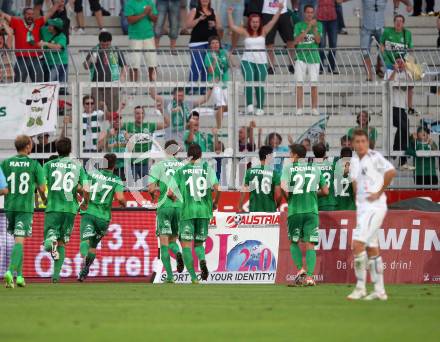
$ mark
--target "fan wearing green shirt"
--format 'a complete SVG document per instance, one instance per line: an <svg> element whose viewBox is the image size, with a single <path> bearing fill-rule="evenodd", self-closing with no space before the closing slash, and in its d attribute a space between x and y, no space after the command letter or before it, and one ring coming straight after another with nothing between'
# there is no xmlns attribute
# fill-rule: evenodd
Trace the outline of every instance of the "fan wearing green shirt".
<svg viewBox="0 0 440 342"><path fill-rule="evenodd" d="M358 113L356 122L358 126L353 128L349 128L347 135L349 140L350 139L351 140L353 136L353 132L357 129L362 129L368 134L369 138L369 144L370 149L374 149L376 140L377 140L378 133L376 128L369 125L371 118L368 113L368 112L364 110Z"/></svg>
<svg viewBox="0 0 440 342"><path fill-rule="evenodd" d="M296 24L294 30L294 43L296 50L295 75L295 79L298 84L297 86L296 93L297 115L302 115L303 111L304 92L303 86L307 73L309 76L311 85L311 101L312 109L311 111L313 115L319 115L318 106L318 90L316 85L319 77L319 70L321 61L319 53L319 46L323 30L322 23L315 19L315 11L313 5L305 5L304 10L303 21Z"/></svg>
<svg viewBox="0 0 440 342"><path fill-rule="evenodd" d="M32 148L32 141L30 137L25 135L18 135L15 140L16 155L5 160L0 165L6 179L6 188L4 185L0 186L0 195L6 195L4 205L6 217L8 223L7 228L8 233L14 236L15 243L11 254L10 263L7 271L4 275L4 280L7 288L14 288L14 272L17 272L16 285L20 287L25 287L25 281L22 272L24 240L32 235L32 226L34 207L34 197L35 189L37 189L43 201L46 202L45 189L45 184L43 170L38 161L29 158Z"/></svg>
<svg viewBox="0 0 440 342"><path fill-rule="evenodd" d="M106 234L110 223L113 198L119 202L120 207L126 207L126 202L122 180L114 174L117 158L115 154L104 154L104 167L99 170L95 169L88 173L89 185L89 194L90 198L88 206L86 210L81 210L80 237L81 241L80 246L80 255L84 258L81 270L78 276L78 281L83 282L86 278L96 256L96 249L99 243Z"/></svg>
<svg viewBox="0 0 440 342"><path fill-rule="evenodd" d="M326 185L329 190L329 194L326 196L322 196L318 197L318 207L319 211L332 211L336 210L337 206L337 202L335 196L335 179L336 161L330 161L326 155L326 147L324 143L318 143L313 145L312 149L315 157L313 161L313 165L320 170L321 174L325 178Z"/></svg>
<svg viewBox="0 0 440 342"><path fill-rule="evenodd" d="M178 274L182 272L184 268L183 258L179 248L176 242L178 233L182 203L179 199L174 201L167 196L169 186L177 170L184 166L183 162L176 159L175 155L179 152L179 144L174 140L170 140L165 143L164 147L166 155L166 158L154 164L150 171L149 178L149 183L148 190L154 202L158 189L160 193L157 205L156 234L160 240L160 258L165 268L167 274L166 283L174 283L169 251L171 251L176 255L177 267Z"/></svg>
<svg viewBox="0 0 440 342"><path fill-rule="evenodd" d="M80 206L78 202L78 194L83 196L83 201L81 205L81 210L86 210L88 204L89 198L87 187L88 180L84 169L79 161L69 157L71 150L71 140L67 138L59 138L56 143L56 147L58 154L58 158L49 161L44 165L43 170L47 185L48 191L44 223L44 249L50 253L54 261L54 269L52 279L53 284L59 282L60 273L65 257L65 246L69 241L73 230L75 217Z"/></svg>
<svg viewBox="0 0 440 342"><path fill-rule="evenodd" d="M215 144L218 140L217 129L212 129L213 133L200 132L200 124L199 113L195 111L192 111L190 119L188 123L188 130L185 131L183 139L186 151L188 151L191 144L198 144L202 150L202 152L213 152Z"/></svg>
<svg viewBox="0 0 440 342"><path fill-rule="evenodd" d="M127 143L134 134L145 134L149 136L143 141L147 140L147 142L140 142L135 144L132 152L141 153L150 151L152 146L152 134L157 130L161 130L169 126L169 117L164 114L162 122L144 122L145 114L143 106L136 106L134 109L134 122L130 122L122 124L122 129L125 133L125 138ZM148 159L146 158L138 162L134 158L132 162L134 181L141 179L148 174Z"/></svg>
<svg viewBox="0 0 440 342"><path fill-rule="evenodd" d="M318 242L319 238L318 233L319 224L318 205L318 196L326 196L329 192L325 179L318 167L314 166L314 164L305 162L306 150L303 145L295 144L290 146L290 151L291 163L285 166L281 178L281 187L284 192L288 205L288 236L291 243L290 249L292 258L294 263L299 270L294 281L301 284L303 283L307 286L315 286L313 275L316 263L316 255L315 246ZM303 267L303 256L300 248L298 244L300 241L304 242L306 250L306 260L307 272Z"/></svg>
<svg viewBox="0 0 440 342"><path fill-rule="evenodd" d="M244 179L244 184L240 195L238 211L244 212L243 204L246 193L249 193L249 212L275 212L279 206L281 198L280 179L280 174L273 169L272 159L273 149L271 146L265 145L260 148L259 153L260 165L258 166L249 168L246 172Z"/></svg>
<svg viewBox="0 0 440 342"><path fill-rule="evenodd" d="M201 272L201 280L207 280L209 273L206 262L204 243L207 240L209 223L217 206L220 194L218 182L215 171L210 167L208 163L201 160L202 156L202 148L197 144L190 144L187 154L189 161L186 165L177 170L174 177L169 194L175 200L180 200L182 204L179 229L179 236L182 246L182 251L184 263L191 277L192 283L198 283L197 277L194 270L194 263L192 253L192 246L194 240L194 249L199 261Z"/></svg>

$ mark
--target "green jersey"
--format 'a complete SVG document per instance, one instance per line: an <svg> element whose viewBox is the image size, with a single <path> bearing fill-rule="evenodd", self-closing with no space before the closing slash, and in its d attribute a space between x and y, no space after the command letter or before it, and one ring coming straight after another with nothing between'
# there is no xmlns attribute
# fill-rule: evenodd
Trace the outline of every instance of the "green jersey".
<svg viewBox="0 0 440 342"><path fill-rule="evenodd" d="M178 199L182 201L181 221L199 218L205 218L209 219L213 216L212 199L212 187L219 183L214 170L206 162L198 161L194 163L189 163L178 170L175 175L172 189Z"/></svg>
<svg viewBox="0 0 440 342"><path fill-rule="evenodd" d="M88 174L89 183L90 201L86 211L81 211L81 215L85 213L110 222L112 204L115 193L119 193L124 191L122 180L110 171L106 170L95 170Z"/></svg>
<svg viewBox="0 0 440 342"><path fill-rule="evenodd" d="M34 195L36 186L41 186L45 184L43 170L40 164L36 161L24 155L17 155L5 160L0 164L7 182L9 192L5 197L4 207L7 212L11 211L33 213L34 211Z"/></svg>
<svg viewBox="0 0 440 342"><path fill-rule="evenodd" d="M229 80L229 73L228 75L229 63L227 53L225 50L221 49L218 52L208 51L205 57L204 61L205 67L207 71L207 81L217 83L222 82L224 87L226 87L226 84ZM213 68L213 70L209 69ZM215 67L212 66L215 65Z"/></svg>
<svg viewBox="0 0 440 342"><path fill-rule="evenodd" d="M436 163L436 157L417 157L417 151L430 151L439 149L435 143L430 144L419 140L411 142L410 147L406 152L409 155L414 157L415 163L415 176L437 176Z"/></svg>
<svg viewBox="0 0 440 342"><path fill-rule="evenodd" d="M399 58L404 58L406 54L406 49L413 49L412 35L410 31L406 29L400 32L396 32L394 28L385 28L381 37L381 43L385 48L384 55L384 59L386 66L390 69L392 69L396 59Z"/></svg>
<svg viewBox="0 0 440 342"><path fill-rule="evenodd" d="M325 209L325 207L336 207L337 203L335 196L335 174L336 162L325 159L318 162L314 161L313 164L320 170L322 175L325 179L326 185L329 189L329 194L326 196L318 197L318 204L319 210Z"/></svg>
<svg viewBox="0 0 440 342"><path fill-rule="evenodd" d="M158 202L158 207L160 208L179 207L179 209L182 205L181 201L178 200L174 201L170 199L167 195L168 190L174 176L177 170L184 166L184 163L172 157L164 160L156 163L151 167L149 177L149 183L154 183L158 185L160 190L160 194Z"/></svg>
<svg viewBox="0 0 440 342"><path fill-rule="evenodd" d="M48 66L63 65L68 65L67 39L65 34L61 32L56 34L49 32L47 25L41 28L41 39L46 42L59 45L61 46L61 50L55 50L44 47L44 51L45 51L44 55L46 62Z"/></svg>
<svg viewBox="0 0 440 342"><path fill-rule="evenodd" d="M299 214L311 213L318 214L318 198L317 194L318 188L322 188L326 185L326 181L320 170L312 164L296 162L284 167L281 178L281 182L284 189L287 188L288 196L288 216Z"/></svg>
<svg viewBox="0 0 440 342"><path fill-rule="evenodd" d="M305 35L305 39L296 46L297 55L297 60L299 60L309 64L320 64L319 45L315 39L315 34L313 28ZM303 21L296 24L294 28L294 34L295 38L300 35L307 30L308 24ZM321 37L323 32L323 27L321 22L317 22L317 32Z"/></svg>
<svg viewBox="0 0 440 342"><path fill-rule="evenodd" d="M77 213L79 207L77 193L78 185L87 185L87 176L83 167L79 162L68 157L59 157L59 158L49 161L44 165L43 169L47 184L48 190L46 212L59 212L75 214Z"/></svg>
<svg viewBox="0 0 440 342"><path fill-rule="evenodd" d="M348 176L344 176L337 180L337 191L336 195L337 205L337 210L356 210L355 198L353 191L352 183Z"/></svg>
<svg viewBox="0 0 440 342"><path fill-rule="evenodd" d="M154 23L147 15L136 22L128 25L128 36L130 40L143 40L150 39L154 37ZM125 5L124 14L126 17L131 16L135 16L140 15L144 13L144 9L147 5L151 7L151 15L157 16L158 12L156 6L155 1L151 0L128 0ZM176 4L172 4L173 7Z"/></svg>
<svg viewBox="0 0 440 342"><path fill-rule="evenodd" d="M247 170L244 179L244 185L248 186L250 191L249 200L249 212L276 212L277 206L274 197L275 187L280 185L280 176L278 172L267 168L263 165L257 167L253 167Z"/></svg>
<svg viewBox="0 0 440 342"><path fill-rule="evenodd" d="M124 123L121 130L126 132L130 134L135 134L142 133L151 134L156 131L157 127L157 123L151 122L145 122L138 125L134 122ZM152 144L151 140L150 142L146 142L136 143L134 147L134 152L145 152L150 150L152 145Z"/></svg>

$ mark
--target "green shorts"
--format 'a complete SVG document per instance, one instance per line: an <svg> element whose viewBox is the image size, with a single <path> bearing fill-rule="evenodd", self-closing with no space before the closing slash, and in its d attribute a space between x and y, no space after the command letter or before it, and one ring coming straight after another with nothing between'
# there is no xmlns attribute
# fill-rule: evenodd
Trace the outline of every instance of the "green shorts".
<svg viewBox="0 0 440 342"><path fill-rule="evenodd" d="M81 241L89 241L91 247L96 248L102 238L106 235L109 225L110 221L105 220L89 214L81 214L80 231L80 237Z"/></svg>
<svg viewBox="0 0 440 342"><path fill-rule="evenodd" d="M7 227L7 232L16 237L28 237L32 236L33 213L25 212L19 212L11 211L5 213L8 224Z"/></svg>
<svg viewBox="0 0 440 342"><path fill-rule="evenodd" d="M46 212L44 222L44 240L51 239L54 241L56 240L60 240L68 244L74 226L74 222L76 214L69 213L55 212Z"/></svg>
<svg viewBox="0 0 440 342"><path fill-rule="evenodd" d="M157 210L156 227L156 236L165 235L178 236L178 229L179 225L181 208L175 207L170 207L166 208L160 208Z"/></svg>
<svg viewBox="0 0 440 342"><path fill-rule="evenodd" d="M306 242L317 244L319 239L319 215L312 213L306 213L304 214L298 214L292 215L288 217L288 236L290 241L295 242L301 241Z"/></svg>
<svg viewBox="0 0 440 342"><path fill-rule="evenodd" d="M183 241L190 241L194 240L201 241L206 241L208 234L208 226L211 219L203 218L194 218L196 219L185 220L180 222L179 231L179 239Z"/></svg>
<svg viewBox="0 0 440 342"><path fill-rule="evenodd" d="M337 209L337 205L327 205L319 207L319 211L336 211Z"/></svg>

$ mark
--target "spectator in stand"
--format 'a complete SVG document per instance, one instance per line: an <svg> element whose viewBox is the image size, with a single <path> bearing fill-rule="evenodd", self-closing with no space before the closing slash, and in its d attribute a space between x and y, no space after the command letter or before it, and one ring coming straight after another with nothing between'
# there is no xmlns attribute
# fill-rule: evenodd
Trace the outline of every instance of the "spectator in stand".
<svg viewBox="0 0 440 342"><path fill-rule="evenodd" d="M66 35L62 32L64 23L59 17L55 19L49 19L46 26L41 29L41 40L36 44L46 52L44 53L46 66L48 72L46 81L57 81L61 83L66 83L68 75L68 64L67 41Z"/></svg>
<svg viewBox="0 0 440 342"><path fill-rule="evenodd" d="M417 156L417 151L431 151L438 150L438 147L430 136L430 132L428 128L424 127L419 127L416 132L411 136L409 149L406 152L407 155L413 156L415 161L414 180L416 185L438 185L438 180L436 164L436 158L434 157Z"/></svg>
<svg viewBox="0 0 440 342"><path fill-rule="evenodd" d="M90 74L90 80L93 82L111 82L120 80L124 82L126 74L126 64L124 56L117 47L112 47L112 34L103 30L98 36L99 44L93 48L86 57L86 59L83 64ZM120 87L97 87L92 89L92 95L97 102L104 101L109 111L114 113L119 107L119 101Z"/></svg>
<svg viewBox="0 0 440 342"><path fill-rule="evenodd" d="M268 53L270 64L268 68L268 74L274 74L275 57L273 49L274 47L276 32L278 31L283 41L287 46L287 47L291 62L288 67L288 71L292 74L295 72L293 64L293 51L294 47L293 26L290 14L288 13L286 0L264 0L262 11L262 23L263 27L267 25L271 24L270 29L267 33L265 38L266 40L266 46ZM276 17L278 18L274 21L272 20Z"/></svg>
<svg viewBox="0 0 440 342"><path fill-rule="evenodd" d="M227 84L229 80L229 66L228 53L221 48L220 38L217 36L211 36L209 39L209 46L210 48L206 54L204 62L207 73L207 81L216 84L209 92L213 98L213 100L216 112L216 126L219 130L222 126L223 114L228 111Z"/></svg>
<svg viewBox="0 0 440 342"><path fill-rule="evenodd" d="M85 20L83 10L83 0L74 0L74 11L76 14L77 29L76 32L78 34L85 34ZM99 0L89 0L90 10L95 17L98 25L99 31L100 32L106 31L105 27L104 29L103 10Z"/></svg>
<svg viewBox="0 0 440 342"><path fill-rule="evenodd" d="M217 131L214 127L211 133L200 132L200 123L198 117L192 117L189 121L188 125L188 129L184 135L184 143L186 151L190 145L194 143L199 145L203 152L214 152L214 141L217 141Z"/></svg>
<svg viewBox="0 0 440 342"><path fill-rule="evenodd" d="M357 126L353 128L350 128L347 133L348 139L352 140L354 131L358 129L362 129L368 134L369 140L369 145L370 149L374 149L375 147L375 142L377 141L378 133L376 128L369 125L370 120L371 122L371 118L369 115L367 111L364 110L359 113L358 113L356 122Z"/></svg>
<svg viewBox="0 0 440 342"><path fill-rule="evenodd" d="M272 29L278 20L284 7L283 3L279 3L277 12L267 24L263 26L261 18L258 14L251 14L248 18L247 28L239 27L234 24L232 14L234 8L228 8L228 13L229 27L236 33L245 37L244 41L245 51L243 54L241 64L241 71L246 82L265 82L267 75L267 57L265 45L266 43L266 37ZM257 110L254 109L253 89L250 87L245 87L246 99L247 113L259 115L264 115L264 106L265 94L263 86L256 86L255 89L257 105Z"/></svg>
<svg viewBox="0 0 440 342"><path fill-rule="evenodd" d="M305 12L304 11L306 6L312 6L313 9L316 9L318 0L298 0L299 6L299 19L303 21L304 21L304 16ZM296 8L296 6L293 7Z"/></svg>
<svg viewBox="0 0 440 342"><path fill-rule="evenodd" d="M352 138L350 138L346 135L345 135L340 138L340 147L342 148L346 148L346 147L351 149L352 148L351 139Z"/></svg>
<svg viewBox="0 0 440 342"><path fill-rule="evenodd" d="M392 97L393 101L392 106L393 106L392 119L393 126L397 128L394 139L393 148L394 151L405 151L408 149L409 127L409 123L406 110L407 106L407 101L406 103L408 87L406 83L411 81L410 75L406 69L404 60L401 58L397 58L394 66L394 70L389 75L387 80L397 83L392 88L393 95ZM401 169L407 170L411 167L408 166L406 157L400 157L400 161Z"/></svg>
<svg viewBox="0 0 440 342"><path fill-rule="evenodd" d="M58 18L62 20L63 24L62 32L64 33L66 37L67 45L69 45L70 25L70 21L67 8L68 8L65 3L65 0L54 0L54 4L59 4L58 7L57 11L52 15L51 19L55 19Z"/></svg>
<svg viewBox="0 0 440 342"><path fill-rule="evenodd" d="M281 145L283 140L280 134L275 132L271 132L267 137L265 143L265 145L269 145L273 148L273 152L278 153L285 153L289 152L289 147L284 145ZM278 157L273 159L274 166L274 170L280 172L282 171L283 163L284 158Z"/></svg>
<svg viewBox="0 0 440 342"><path fill-rule="evenodd" d="M37 140L38 143L36 145L33 140L32 153L56 153L56 140L50 142L49 139L50 136L49 133L45 133L36 136ZM50 159L42 158L38 158L37 161L42 165Z"/></svg>
<svg viewBox="0 0 440 342"><path fill-rule="evenodd" d="M335 60L336 58L336 52L338 32L337 10L336 7L337 4L341 4L344 0L318 0L316 12L317 19L321 22L323 29L322 33L319 47L320 47L321 69L322 70L328 61L328 73L339 74L337 69ZM326 38L328 38L329 46L330 50L328 51L327 60L325 57L324 50L322 50L326 48Z"/></svg>
<svg viewBox="0 0 440 342"><path fill-rule="evenodd" d="M341 3L336 3L336 8L338 27L338 34L345 35L349 34L348 33L346 29L343 12L343 8Z"/></svg>
<svg viewBox="0 0 440 342"><path fill-rule="evenodd" d="M152 146L152 135L155 131L164 129L169 126L170 121L168 116L164 116L162 122L144 122L145 114L144 107L138 105L134 109L134 122L128 122L123 124L122 128L125 132L126 141L129 141L131 137L135 134L143 133L151 135L149 141L136 143L132 151L136 153L142 153L150 151ZM132 161L132 165L134 176L135 181L142 178L148 174L148 159L145 158L141 161L136 163L136 157Z"/></svg>
<svg viewBox="0 0 440 342"><path fill-rule="evenodd" d="M253 119L248 126L249 127L243 126L240 127L238 133L238 144L239 152L252 152L256 151L256 146L254 140L254 130L256 127L256 123Z"/></svg>
<svg viewBox="0 0 440 342"><path fill-rule="evenodd" d="M98 109L96 105L95 98L90 95L85 95L82 101L83 105L82 122L82 133L83 139L82 144L83 148L83 152L98 152L98 140L101 133L104 127L105 115L103 111Z"/></svg>
<svg viewBox="0 0 440 342"><path fill-rule="evenodd" d="M312 151L312 147L311 142L309 138L304 138L301 142L301 144L306 150L308 152Z"/></svg>
<svg viewBox="0 0 440 342"><path fill-rule="evenodd" d="M414 0L413 4L414 4L412 16L418 16L422 15L422 6L423 0ZM435 4L435 0L426 0L426 10L424 13L429 16L434 16L435 14L434 8Z"/></svg>
<svg viewBox="0 0 440 342"><path fill-rule="evenodd" d="M18 17L14 17L0 11L0 19L5 19L9 24L14 33L15 43L14 45L16 50L25 50L38 49L36 43L40 41L40 29L55 12L59 8L59 3L50 8L45 16L34 20L34 13L32 8L25 8L23 11L23 19ZM25 82L28 76L32 82L42 82L44 78L42 64L40 59L41 55L41 52L35 51L30 52L16 51L16 63L14 67L14 82Z"/></svg>
<svg viewBox="0 0 440 342"><path fill-rule="evenodd" d="M12 54L8 50L12 48L13 40L13 31L6 22L2 22L4 23L0 23L0 83L11 83L14 77L13 69L11 61L12 59Z"/></svg>
<svg viewBox="0 0 440 342"><path fill-rule="evenodd" d="M245 0L221 0L221 24L223 28L223 38L222 36L223 41L230 41L230 47L231 51L236 50L239 39L239 35L235 32L229 27L228 18L228 10L231 6L233 9L233 22L238 26L242 26L243 20L243 16L245 4Z"/></svg>
<svg viewBox="0 0 440 342"><path fill-rule="evenodd" d="M388 0L362 0L362 18L360 38L360 44L367 73L367 81L373 81L372 68L372 62L370 56L372 39L374 39L376 43L380 42L384 27L385 19L385 11ZM381 69L380 55L377 56L376 70L376 74L381 78L385 75L384 74ZM407 6L407 11L412 11L410 0L399 0Z"/></svg>
<svg viewBox="0 0 440 342"><path fill-rule="evenodd" d="M400 58L405 59L408 49L413 49L414 47L412 39L412 35L410 31L404 27L405 19L402 15L396 15L394 18L394 28L385 28L380 40L381 46L381 50L384 56L384 59L387 70L385 77L386 80L391 73L392 73L397 59ZM413 104L413 87L408 87L408 114L412 115L416 114Z"/></svg>
<svg viewBox="0 0 440 342"><path fill-rule="evenodd" d="M189 80L193 83L198 81L205 82L206 80L206 70L204 64L205 55L209 45L208 41L211 36L218 36L218 32L221 28L220 19L216 15L211 5L211 0L199 0L196 8L191 9L187 17L186 26L188 29L192 29L189 46L191 53L191 67ZM199 90L203 95L207 90L203 88ZM192 92L197 89L193 88Z"/></svg>
<svg viewBox="0 0 440 342"><path fill-rule="evenodd" d="M170 118L170 126L166 135L179 141L183 141L183 135L189 121L190 117L194 112L193 109L201 105L207 101L207 96L204 96L198 100L194 101L189 101L185 100L185 93L184 88L174 88L172 94L172 99L167 103L165 103L165 112ZM197 111L197 115L199 115Z"/></svg>
<svg viewBox="0 0 440 342"><path fill-rule="evenodd" d="M157 21L155 27L155 42L156 48L159 48L160 40L163 33L164 23L165 25L165 19L168 18L169 28L170 49L173 54L175 53L176 44L179 33L180 7L180 0L157 0L157 6L158 16Z"/></svg>
<svg viewBox="0 0 440 342"><path fill-rule="evenodd" d="M318 91L316 83L318 82L321 57L318 50L323 30L322 24L314 19L314 8L310 5L306 5L304 8L304 21L300 22L295 25L295 44L297 52L296 61L296 69L295 78L297 83L302 84L297 86L296 95L297 115L303 115L304 97L303 84L308 73L311 84L311 111L313 115L319 115L318 104Z"/></svg>
<svg viewBox="0 0 440 342"><path fill-rule="evenodd" d="M131 52L130 75L130 78L135 82L139 81L139 74L143 58L148 68L149 81L153 83L156 79L157 55L155 51L156 47L154 36L154 22L156 24L158 12L155 4L153 0L127 0L125 7L125 15L127 16L128 24L128 36L130 49L143 50L152 50L146 53L136 52L138 53ZM154 89L150 87L150 94L154 100L156 98L156 93Z"/></svg>

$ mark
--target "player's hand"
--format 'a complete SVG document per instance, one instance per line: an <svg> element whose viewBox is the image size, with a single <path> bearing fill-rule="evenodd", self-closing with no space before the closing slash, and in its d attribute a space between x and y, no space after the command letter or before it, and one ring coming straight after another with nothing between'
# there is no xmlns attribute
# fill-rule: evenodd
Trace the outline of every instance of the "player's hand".
<svg viewBox="0 0 440 342"><path fill-rule="evenodd" d="M367 198L368 201L372 202L377 200L381 197L382 193L380 190L379 192L373 193L370 194Z"/></svg>
<svg viewBox="0 0 440 342"><path fill-rule="evenodd" d="M150 6L145 6L144 9L144 13L145 15L149 15L151 13L152 9L152 7Z"/></svg>
<svg viewBox="0 0 440 342"><path fill-rule="evenodd" d="M317 20L315 19L313 19L309 22L308 27L311 28L317 25Z"/></svg>
<svg viewBox="0 0 440 342"><path fill-rule="evenodd" d="M284 6L284 1L280 1L278 4L278 9L279 11L283 10Z"/></svg>
<svg viewBox="0 0 440 342"><path fill-rule="evenodd" d="M406 8L407 13L409 13L413 12L413 7L411 5L407 5Z"/></svg>
<svg viewBox="0 0 440 342"><path fill-rule="evenodd" d="M228 15L232 15L232 14L234 10L235 9L231 6L232 7L228 7L227 11Z"/></svg>
<svg viewBox="0 0 440 342"><path fill-rule="evenodd" d="M82 211L86 211L88 207L88 203L84 202L82 202L80 206L80 208Z"/></svg>

